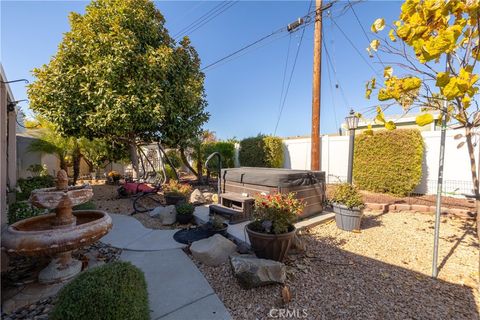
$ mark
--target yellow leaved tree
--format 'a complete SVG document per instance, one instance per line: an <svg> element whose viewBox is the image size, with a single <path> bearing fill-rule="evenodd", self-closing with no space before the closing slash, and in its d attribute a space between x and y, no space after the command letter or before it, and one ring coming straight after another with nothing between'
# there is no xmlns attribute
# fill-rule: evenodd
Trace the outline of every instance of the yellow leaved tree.
<svg viewBox="0 0 480 320"><path fill-rule="evenodd" d="M374 21L370 29L376 36L367 49L372 57L371 51L377 51L377 55L392 58L392 62L384 62L384 79L371 79L366 86L366 99L376 97L380 104L377 108L375 121L385 124L386 129L395 129L395 124L384 119L384 111L390 107L399 105L406 113L415 109L421 113L416 119L416 123L420 126L445 119L448 124L463 128L464 133L455 137L464 140L460 145L466 144L470 160L471 176L477 201L477 232L479 229L480 196L479 185L480 154L475 157L476 132L480 124L479 106L476 99L479 89L479 76L477 63L480 58L479 33L480 23L480 7L479 0L407 0L402 4L399 19L390 26L386 25L384 19L380 18Z"/></svg>

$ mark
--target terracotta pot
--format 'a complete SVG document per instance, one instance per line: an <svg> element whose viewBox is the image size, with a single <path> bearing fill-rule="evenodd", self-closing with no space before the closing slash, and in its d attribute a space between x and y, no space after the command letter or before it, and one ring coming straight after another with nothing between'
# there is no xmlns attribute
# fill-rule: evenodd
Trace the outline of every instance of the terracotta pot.
<svg viewBox="0 0 480 320"><path fill-rule="evenodd" d="M177 221L181 224L188 224L193 218L193 214L178 214L176 215Z"/></svg>
<svg viewBox="0 0 480 320"><path fill-rule="evenodd" d="M165 197L166 205L175 205L186 202L186 197L184 196L177 195L173 195L165 194Z"/></svg>
<svg viewBox="0 0 480 320"><path fill-rule="evenodd" d="M296 231L296 229L292 226L293 230L287 233L281 234L269 234L257 232L250 229L250 224L246 226L246 231L248 235L250 242L251 246L257 257L279 261L283 261L290 247L291 243Z"/></svg>

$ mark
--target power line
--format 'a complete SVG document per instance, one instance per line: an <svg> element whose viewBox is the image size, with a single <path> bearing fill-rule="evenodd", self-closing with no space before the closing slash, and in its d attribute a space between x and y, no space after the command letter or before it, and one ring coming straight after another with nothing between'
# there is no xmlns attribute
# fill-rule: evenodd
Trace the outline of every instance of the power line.
<svg viewBox="0 0 480 320"><path fill-rule="evenodd" d="M381 76L378 71L373 68L373 67L364 56L350 39L347 35L340 27L335 21L336 20L332 19L331 20L339 30L349 43L354 49L357 53L362 59L370 68L377 76L381 77Z"/></svg>
<svg viewBox="0 0 480 320"><path fill-rule="evenodd" d="M279 110L281 109L282 101L285 88L285 84L286 76L288 68L288 64L290 52L291 43L292 35L290 34L289 40L288 42L286 59L284 69L282 82L280 99L279 106Z"/></svg>
<svg viewBox="0 0 480 320"><path fill-rule="evenodd" d="M322 39L326 54L327 58L327 63L331 68L335 79L336 85L336 86L340 91L342 97L346 105L348 106L348 101L344 91L343 90L342 86L340 84L335 67L326 45L323 39Z"/></svg>
<svg viewBox="0 0 480 320"><path fill-rule="evenodd" d="M361 23L359 18L353 6L350 1L351 0L347 0L350 5L350 7L355 17L357 22L361 28L361 29L363 32L368 43L370 43L370 39L366 31ZM381 64L385 67L385 66L379 55L377 51L374 51Z"/></svg>
<svg viewBox="0 0 480 320"><path fill-rule="evenodd" d="M275 127L274 134L275 135L283 112L288 94L288 93L291 83L295 69L297 61L304 35L306 27L306 24L303 28L301 36L299 42L291 71L288 83L286 89L285 94L279 113ZM310 5L310 7L312 2L311 0Z"/></svg>
<svg viewBox="0 0 480 320"><path fill-rule="evenodd" d="M229 2L231 1L223 1L208 11L188 25L175 34L172 38L179 39L182 35L186 35L187 33L191 33L195 31L222 13L234 5L237 1Z"/></svg>

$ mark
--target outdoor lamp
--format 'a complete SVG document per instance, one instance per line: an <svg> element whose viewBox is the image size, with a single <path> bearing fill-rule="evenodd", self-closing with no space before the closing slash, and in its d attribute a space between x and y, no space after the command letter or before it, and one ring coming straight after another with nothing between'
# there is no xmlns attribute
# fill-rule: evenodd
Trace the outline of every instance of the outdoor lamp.
<svg viewBox="0 0 480 320"><path fill-rule="evenodd" d="M355 113L352 108L349 114L345 119L347 126L348 129L350 130L354 130L358 128L359 119L355 114Z"/></svg>
<svg viewBox="0 0 480 320"><path fill-rule="evenodd" d="M353 169L354 144L355 131L358 127L359 119L360 118L355 115L355 113L352 108L349 114L345 119L347 126L347 127L350 131L349 148L349 158L348 167L347 178L347 182L351 184L352 183Z"/></svg>

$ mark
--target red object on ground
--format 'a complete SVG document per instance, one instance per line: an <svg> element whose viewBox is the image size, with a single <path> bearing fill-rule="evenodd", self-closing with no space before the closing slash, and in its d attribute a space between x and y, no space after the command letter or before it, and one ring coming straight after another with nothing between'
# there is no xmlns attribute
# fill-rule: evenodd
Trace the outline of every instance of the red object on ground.
<svg viewBox="0 0 480 320"><path fill-rule="evenodd" d="M124 182L126 183L123 185L128 194L135 194L139 192L152 192L156 189L145 183L128 182Z"/></svg>

